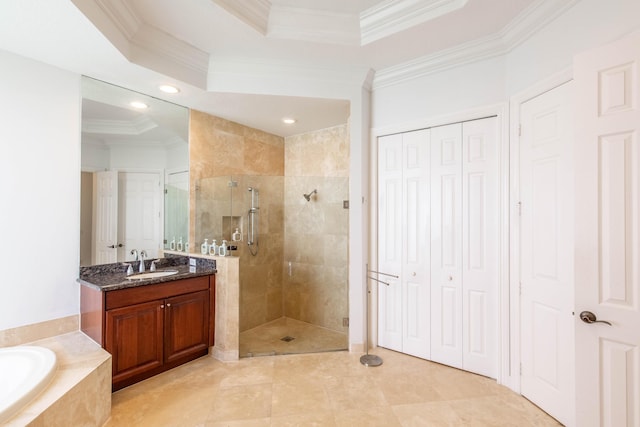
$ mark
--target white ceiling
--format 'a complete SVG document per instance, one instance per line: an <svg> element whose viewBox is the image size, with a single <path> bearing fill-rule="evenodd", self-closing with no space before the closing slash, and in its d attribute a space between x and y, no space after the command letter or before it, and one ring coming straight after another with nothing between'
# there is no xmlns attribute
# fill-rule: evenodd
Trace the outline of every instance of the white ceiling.
<svg viewBox="0 0 640 427"><path fill-rule="evenodd" d="M375 71L374 81L396 74L405 64L428 63L433 57L484 43L496 52L509 50L519 37L544 23L544 19L574 0L212 0L3 0L0 4L0 48L157 97L283 136L324 128L345 122L350 108L346 100L293 97L251 92L252 70L272 70L274 78L287 79L287 75L278 76L278 69L312 70L317 75L354 76L363 79ZM236 76L246 73L248 85L229 91L223 77ZM172 96L158 92L157 85L168 82L180 86L182 92ZM299 121L293 126L285 126L279 120L284 116L293 116ZM510 30L516 23L525 29L519 33Z"/></svg>

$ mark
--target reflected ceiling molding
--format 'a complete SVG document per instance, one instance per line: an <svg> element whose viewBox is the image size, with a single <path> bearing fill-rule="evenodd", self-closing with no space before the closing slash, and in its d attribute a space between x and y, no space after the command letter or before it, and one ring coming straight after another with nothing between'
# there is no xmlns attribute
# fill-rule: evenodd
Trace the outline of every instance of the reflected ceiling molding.
<svg viewBox="0 0 640 427"><path fill-rule="evenodd" d="M360 13L361 45L365 45L396 33L404 31L412 27L434 19L466 6L467 0L387 0Z"/></svg>
<svg viewBox="0 0 640 427"><path fill-rule="evenodd" d="M209 54L156 28L145 23L138 15L131 3L125 0L72 0L73 4L89 19L122 54L129 61L203 89L206 85Z"/></svg>
<svg viewBox="0 0 640 427"><path fill-rule="evenodd" d="M393 85L438 72L506 54L536 33L550 22L580 1L581 0L569 0L562 2L555 0L539 0L524 10L504 28L498 33L453 47L436 53L377 71L373 83L373 90Z"/></svg>
<svg viewBox="0 0 640 427"><path fill-rule="evenodd" d="M140 135L153 129L158 127L158 124L154 122L145 116L141 116L132 121L122 120L115 120L93 119L83 118L82 123L82 132L86 133L95 134L126 135Z"/></svg>
<svg viewBox="0 0 640 427"><path fill-rule="evenodd" d="M269 18L272 7L270 1L266 0L211 0L215 3L263 35L267 35L269 24Z"/></svg>

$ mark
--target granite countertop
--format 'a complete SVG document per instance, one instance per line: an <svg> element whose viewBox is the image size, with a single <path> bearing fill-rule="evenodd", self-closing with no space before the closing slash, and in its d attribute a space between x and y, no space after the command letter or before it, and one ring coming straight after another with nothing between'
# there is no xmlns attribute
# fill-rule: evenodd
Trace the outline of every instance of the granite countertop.
<svg viewBox="0 0 640 427"><path fill-rule="evenodd" d="M84 267L80 267L80 273L77 281L81 284L102 291L108 291L168 282L183 279L214 274L217 272L215 260L192 258L196 263L195 267L189 265L190 258L186 256L175 256L169 255L165 258L161 258L156 264L156 271L178 271L178 273L168 276L143 279L128 279L126 273L128 264L132 264L134 275L138 273L139 261L125 262ZM151 260L145 260L145 273L149 273Z"/></svg>

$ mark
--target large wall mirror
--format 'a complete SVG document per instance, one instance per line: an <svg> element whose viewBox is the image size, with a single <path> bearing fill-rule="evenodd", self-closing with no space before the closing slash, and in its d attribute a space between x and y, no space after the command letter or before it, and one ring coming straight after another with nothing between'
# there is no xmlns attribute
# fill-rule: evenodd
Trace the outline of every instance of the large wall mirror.
<svg viewBox="0 0 640 427"><path fill-rule="evenodd" d="M188 237L188 201L189 167L188 140L189 112L187 108L83 76L81 171L81 213L80 266L129 261L144 250L148 258L158 257L168 240L178 236Z"/></svg>

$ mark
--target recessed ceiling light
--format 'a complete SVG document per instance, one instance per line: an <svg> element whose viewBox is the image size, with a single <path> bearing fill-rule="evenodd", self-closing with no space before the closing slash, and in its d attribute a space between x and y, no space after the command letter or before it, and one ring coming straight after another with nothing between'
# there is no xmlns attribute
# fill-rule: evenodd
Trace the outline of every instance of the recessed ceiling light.
<svg viewBox="0 0 640 427"><path fill-rule="evenodd" d="M283 118L282 121L283 123L288 124L292 124L296 123L296 119L292 118Z"/></svg>
<svg viewBox="0 0 640 427"><path fill-rule="evenodd" d="M148 105L142 102L138 101L134 101L130 103L131 106L138 109L144 109L148 108Z"/></svg>
<svg viewBox="0 0 640 427"><path fill-rule="evenodd" d="M170 85L160 85L159 88L162 91L166 93L173 94L180 92L180 89L174 86Z"/></svg>

